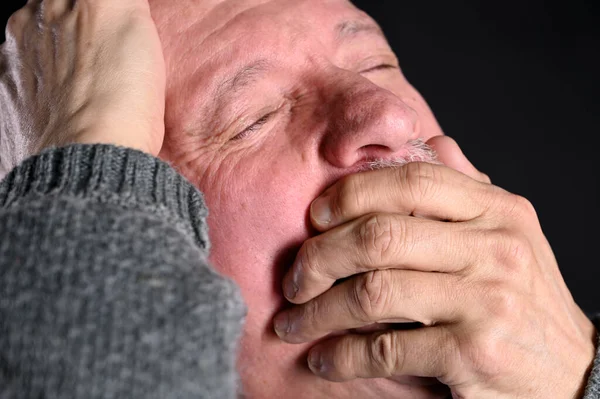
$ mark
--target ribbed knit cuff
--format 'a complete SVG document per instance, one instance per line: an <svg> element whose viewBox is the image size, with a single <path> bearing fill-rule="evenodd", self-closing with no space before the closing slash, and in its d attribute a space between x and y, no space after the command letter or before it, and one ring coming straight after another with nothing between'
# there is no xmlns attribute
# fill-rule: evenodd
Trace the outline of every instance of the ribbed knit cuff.
<svg viewBox="0 0 600 399"><path fill-rule="evenodd" d="M596 315L597 316L590 318L595 325L598 332L597 350L595 359L592 367L583 399L600 399L600 314Z"/></svg>
<svg viewBox="0 0 600 399"><path fill-rule="evenodd" d="M10 172L0 183L0 207L9 207L27 198L52 195L64 195L115 204L131 209L148 211L183 229L194 238L197 244L208 253L209 246L208 231L206 222L207 210L202 195L193 185L166 163L150 155L134 149L102 144L76 144L63 147L47 149L38 155L28 158Z"/></svg>

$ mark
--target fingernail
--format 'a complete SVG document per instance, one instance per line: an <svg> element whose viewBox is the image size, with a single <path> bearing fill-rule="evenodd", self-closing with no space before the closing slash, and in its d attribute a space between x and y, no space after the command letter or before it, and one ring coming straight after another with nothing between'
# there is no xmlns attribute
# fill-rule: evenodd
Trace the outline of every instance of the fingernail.
<svg viewBox="0 0 600 399"><path fill-rule="evenodd" d="M284 287L284 294L286 298L291 299L295 298L296 295L299 289L294 277L294 279L289 279L285 282Z"/></svg>
<svg viewBox="0 0 600 399"><path fill-rule="evenodd" d="M325 195L316 199L311 205L311 214L313 219L318 223L322 225L328 225L331 221L331 217L330 200L329 196Z"/></svg>
<svg viewBox="0 0 600 399"><path fill-rule="evenodd" d="M325 368L322 354L318 351L314 350L310 352L308 360L309 366L310 369L316 374L322 374L325 370Z"/></svg>
<svg viewBox="0 0 600 399"><path fill-rule="evenodd" d="M300 275L302 271L302 261L298 258L293 265L291 271L292 275L290 280L289 278L284 284L284 295L289 299L294 299L298 293L300 285L299 283L300 279Z"/></svg>
<svg viewBox="0 0 600 399"><path fill-rule="evenodd" d="M285 337L290 331L290 323L289 316L286 311L275 316L274 321L274 328L277 335L281 338Z"/></svg>

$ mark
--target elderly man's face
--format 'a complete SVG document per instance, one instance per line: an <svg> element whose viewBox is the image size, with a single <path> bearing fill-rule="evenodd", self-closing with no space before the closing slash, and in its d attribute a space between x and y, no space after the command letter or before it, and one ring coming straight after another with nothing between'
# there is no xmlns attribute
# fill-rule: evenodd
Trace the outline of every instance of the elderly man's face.
<svg viewBox="0 0 600 399"><path fill-rule="evenodd" d="M292 391L304 391L304 397L352 397L386 391L388 381L359 381L343 384L335 384L317 379L306 367L306 353L309 346L284 344L273 332L272 318L285 302L281 290L281 279L303 241L313 235L308 218L309 204L328 186L343 176L361 170L368 161L401 157L412 149L413 140L443 134L426 103L401 73L395 56L376 23L346 0L153 0L152 10L161 34L167 65L167 137L161 155L203 191L210 211L211 262L219 271L239 283L249 310L237 365L249 397L290 397Z"/></svg>

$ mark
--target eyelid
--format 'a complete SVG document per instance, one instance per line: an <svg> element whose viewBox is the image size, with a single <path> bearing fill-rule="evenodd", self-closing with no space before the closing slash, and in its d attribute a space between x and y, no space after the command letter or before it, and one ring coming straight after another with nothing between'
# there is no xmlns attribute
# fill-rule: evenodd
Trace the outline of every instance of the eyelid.
<svg viewBox="0 0 600 399"><path fill-rule="evenodd" d="M276 111L272 111L264 115L258 119L248 126L235 136L230 139L233 140L239 140L245 137L250 133L256 131L269 121L270 118L274 115Z"/></svg>
<svg viewBox="0 0 600 399"><path fill-rule="evenodd" d="M383 63L376 66L363 70L360 72L361 74L375 72L380 70L393 69L399 69L396 65L385 63Z"/></svg>

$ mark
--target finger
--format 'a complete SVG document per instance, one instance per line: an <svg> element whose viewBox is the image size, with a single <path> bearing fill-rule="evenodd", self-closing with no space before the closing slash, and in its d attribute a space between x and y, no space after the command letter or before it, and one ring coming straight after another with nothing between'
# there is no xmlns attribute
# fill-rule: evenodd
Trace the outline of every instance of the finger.
<svg viewBox="0 0 600 399"><path fill-rule="evenodd" d="M474 262L473 255L477 252L475 246L481 241L472 236L478 232L472 232L464 223L449 223L394 214L371 214L359 218L307 240L302 246L297 255L294 264L283 278L283 292L287 299L294 303L303 303L319 295L329 289L337 280L373 270L398 269L407 269L426 272L456 273L461 271Z"/></svg>
<svg viewBox="0 0 600 399"><path fill-rule="evenodd" d="M40 8L40 12L46 22L52 22L57 20L61 18L66 14L73 9L76 0L44 0L38 2Z"/></svg>
<svg viewBox="0 0 600 399"><path fill-rule="evenodd" d="M274 319L275 332L283 340L290 343L298 343L314 341L331 333L351 329L356 329L378 323L396 323L417 322L428 326L441 323L458 321L460 313L455 298L457 290L457 277L445 274L394 270L385 270L360 274L333 287L321 295L304 304L280 312Z"/></svg>
<svg viewBox="0 0 600 399"><path fill-rule="evenodd" d="M485 174L479 171L466 157L454 139L448 136L440 135L432 138L427 141L427 144L433 148L436 152L438 160L447 166L461 172L474 179L484 183L490 184L491 182L490 178Z"/></svg>
<svg viewBox="0 0 600 399"><path fill-rule="evenodd" d="M5 36L6 40L5 44L7 44L12 48L17 43L23 42L23 37L25 29L27 24L31 22L33 14L31 8L27 6L24 6L13 13L8 19L5 29Z"/></svg>
<svg viewBox="0 0 600 399"><path fill-rule="evenodd" d="M336 337L318 344L310 350L308 357L309 367L314 374L331 381L346 381L358 378L387 378L408 375L427 377L441 378L447 374L449 370L454 370L458 358L456 344L448 329L442 326L434 326L415 329L398 331L390 330L369 335L358 335L354 334Z"/></svg>
<svg viewBox="0 0 600 399"><path fill-rule="evenodd" d="M389 168L346 176L328 189L310 205L311 221L317 230L324 231L366 214L376 212L400 213L406 215L416 215L440 220L465 221L479 217L487 208L490 192L496 187L481 183L457 171L445 166L419 162L414 162L397 168Z"/></svg>

